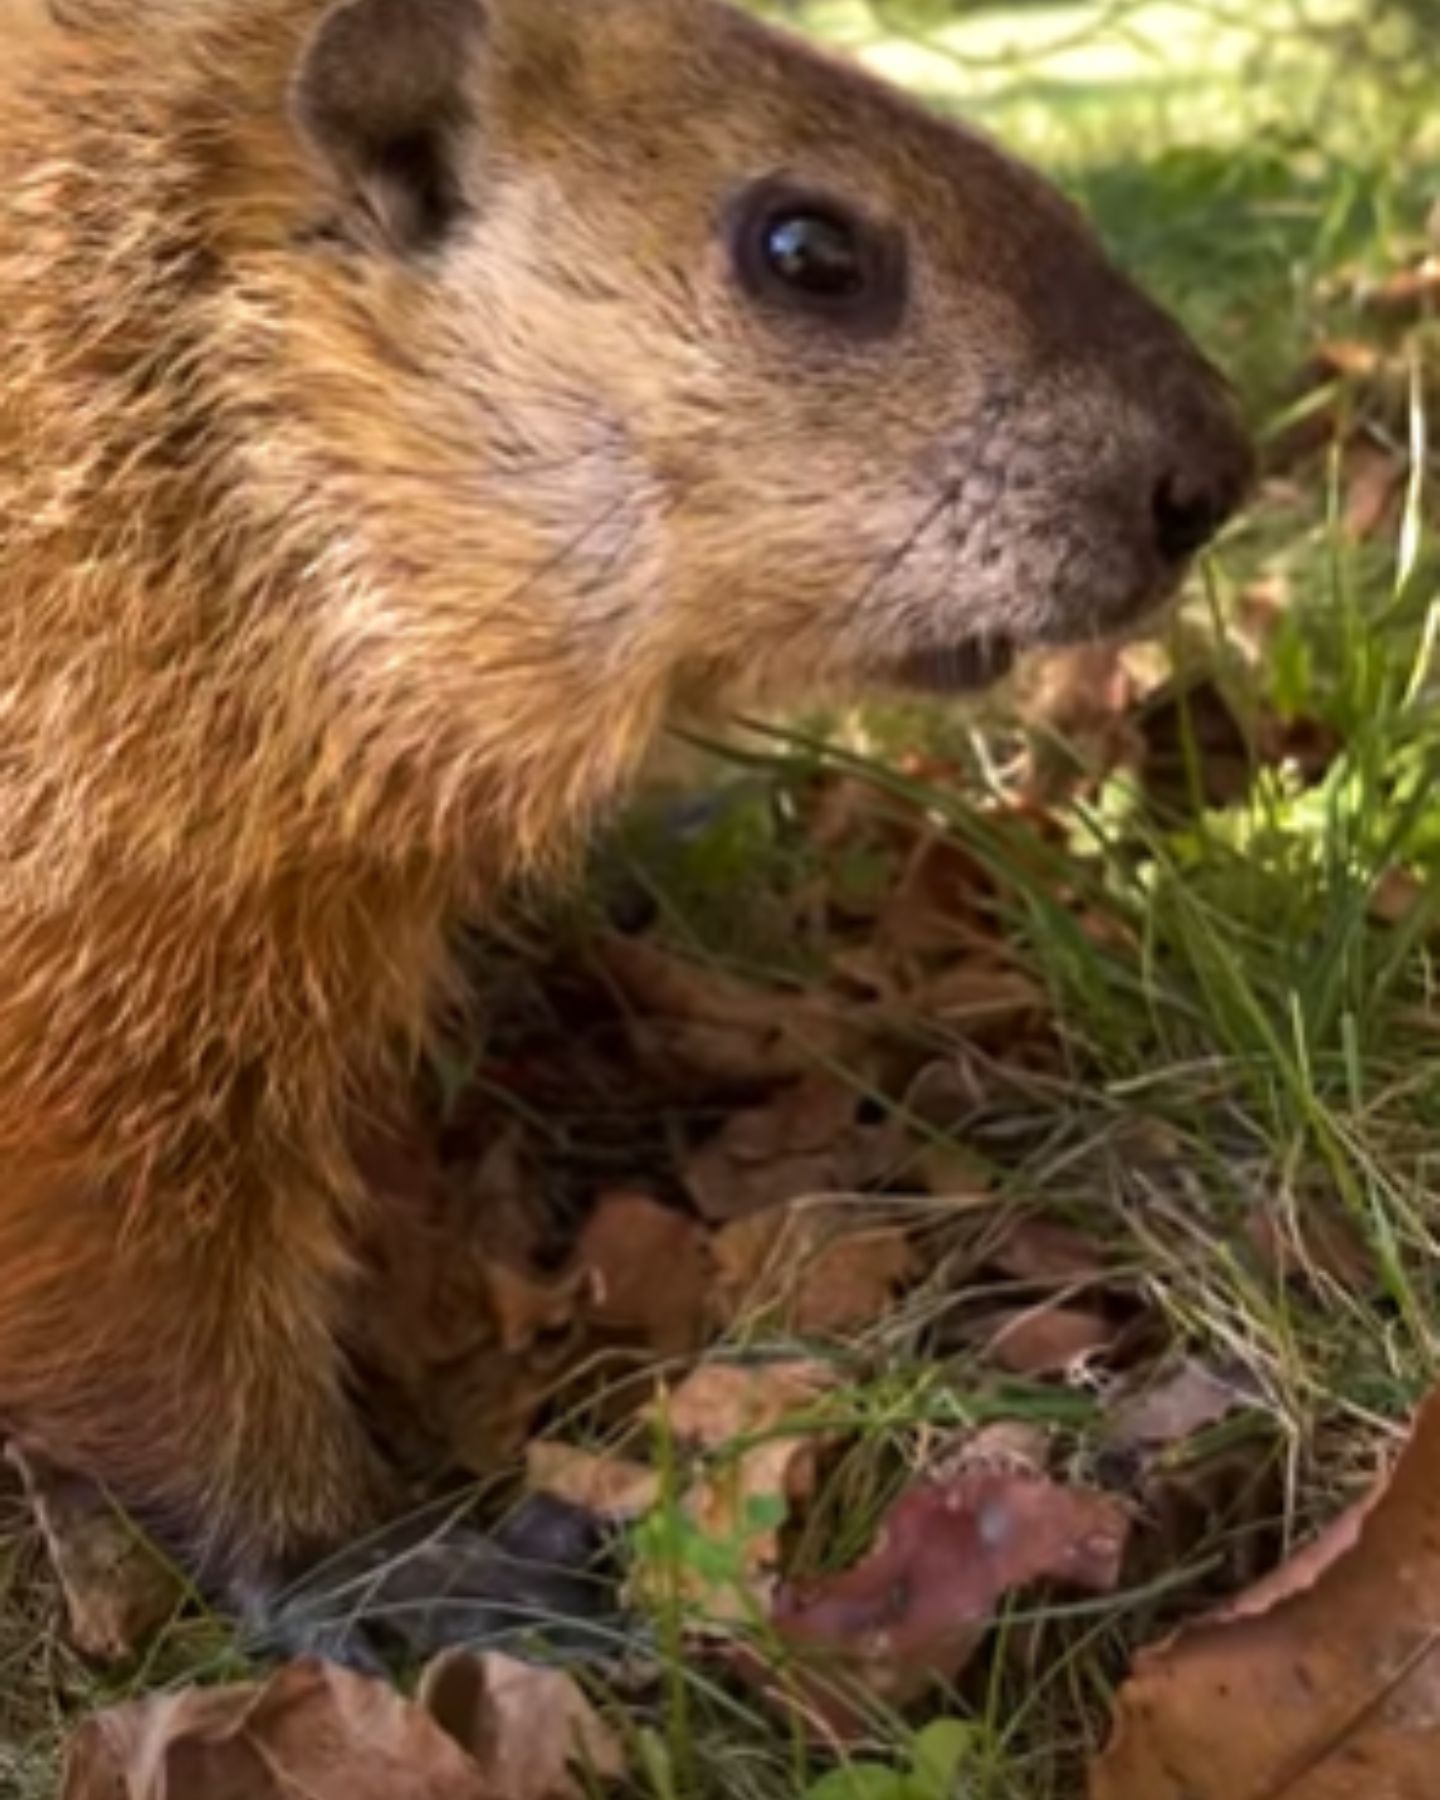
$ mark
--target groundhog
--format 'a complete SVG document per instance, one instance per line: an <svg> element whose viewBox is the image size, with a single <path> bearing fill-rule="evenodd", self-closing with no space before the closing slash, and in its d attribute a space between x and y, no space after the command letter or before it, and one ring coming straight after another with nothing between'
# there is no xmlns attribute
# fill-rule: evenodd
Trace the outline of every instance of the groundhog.
<svg viewBox="0 0 1440 1800"><path fill-rule="evenodd" d="M1251 455L1224 383L1177 326L1114 269L1070 203L991 143L719 0L52 0L0 0L0 919L0 1420L16 1440L101 1483L219 1592L260 1590L383 1519L395 1492L354 1399L346 1359L356 1237L374 1200L356 1162L356 1125L403 1083L452 978L450 933L519 879L552 873L626 789L667 718L871 685L954 692L991 682L1023 648L1118 631L1162 599L1244 494Z"/></svg>

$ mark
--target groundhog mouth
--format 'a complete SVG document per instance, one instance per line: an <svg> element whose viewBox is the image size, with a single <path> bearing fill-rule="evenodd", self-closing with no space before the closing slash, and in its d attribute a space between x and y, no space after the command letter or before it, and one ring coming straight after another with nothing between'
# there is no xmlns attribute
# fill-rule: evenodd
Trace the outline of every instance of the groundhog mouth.
<svg viewBox="0 0 1440 1800"><path fill-rule="evenodd" d="M997 683L1008 673L1017 656L1017 645L1008 637L988 635L914 650L901 657L893 666L893 679L903 688L944 695L953 695L980 691Z"/></svg>

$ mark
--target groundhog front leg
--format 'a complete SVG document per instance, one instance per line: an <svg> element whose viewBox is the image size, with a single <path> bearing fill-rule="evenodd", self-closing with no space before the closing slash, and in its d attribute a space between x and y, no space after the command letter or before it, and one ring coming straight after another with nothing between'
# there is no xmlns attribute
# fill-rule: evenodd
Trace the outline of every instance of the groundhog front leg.
<svg viewBox="0 0 1440 1800"><path fill-rule="evenodd" d="M190 1208L136 1212L79 1183L28 1185L12 1180L0 1200L0 1423L53 1460L100 1482L213 1590L235 1581L259 1581L294 1566L372 1523L388 1492L387 1477L354 1412L336 1334L349 1276L339 1229L314 1205L238 1204L210 1219Z"/></svg>
<svg viewBox="0 0 1440 1800"><path fill-rule="evenodd" d="M203 1589L234 1603L277 1644L369 1663L376 1632L419 1650L603 1609L595 1589L573 1571L594 1549L581 1522L561 1508L520 1519L507 1539L494 1543L457 1520L422 1519L377 1531L398 1506L398 1491L365 1429L339 1343L352 1288L348 1255L340 1224L302 1196L256 1201L214 1221L133 1219L79 1189L15 1189L0 1204L0 1420L18 1439L102 1485L190 1569Z"/></svg>

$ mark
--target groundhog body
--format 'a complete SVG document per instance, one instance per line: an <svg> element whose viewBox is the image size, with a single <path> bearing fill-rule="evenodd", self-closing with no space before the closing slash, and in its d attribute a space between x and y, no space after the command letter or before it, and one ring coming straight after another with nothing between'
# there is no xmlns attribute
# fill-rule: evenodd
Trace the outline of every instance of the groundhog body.
<svg viewBox="0 0 1440 1800"><path fill-rule="evenodd" d="M285 1569L375 1520L390 1487L346 1390L348 1243L370 1200L354 1165L355 1121L401 1082L448 980L447 928L517 875L558 864L624 786L674 709L873 681L964 687L991 677L1018 647L1113 628L1159 598L1240 494L1249 460L1218 381L1177 329L1112 270L1067 204L997 149L709 0L204 0L3 0L7 50L0 76L0 1330L0 1423L110 1490L214 1577Z"/></svg>

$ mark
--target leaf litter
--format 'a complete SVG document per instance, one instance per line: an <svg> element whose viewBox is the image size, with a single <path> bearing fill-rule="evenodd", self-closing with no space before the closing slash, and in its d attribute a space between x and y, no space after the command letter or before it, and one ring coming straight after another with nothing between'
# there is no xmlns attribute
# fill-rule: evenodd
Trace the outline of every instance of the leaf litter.
<svg viewBox="0 0 1440 1800"><path fill-rule="evenodd" d="M413 1701L387 1683L311 1658L288 1663L265 1681L158 1694L101 1712L82 1725L71 1743L60 1800L292 1800L299 1794L310 1800L584 1800L587 1777L614 1779L623 1769L619 1745L569 1675L498 1656L448 1652L424 1670Z"/></svg>
<svg viewBox="0 0 1440 1800"><path fill-rule="evenodd" d="M746 969L660 927L593 927L507 964L504 1004L435 1084L425 1147L390 1146L376 1179L398 1203L362 1254L368 1286L359 1363L377 1426L423 1498L455 1473L523 1466L519 1487L582 1507L621 1534L626 1602L639 1620L679 1619L683 1652L779 1707L815 1742L860 1743L878 1707L910 1711L956 1691L1017 1596L1114 1595L1158 1554L1179 1564L1207 1521L1173 1528L1180 1485L1217 1464L1199 1448L1256 1402L1246 1386L1187 1344L1114 1250L1098 1178L1093 1226L1005 1186L1006 1147L986 1125L1067 1090L1072 1049L1014 929L1016 881L1035 881L1094 943L1133 948L1131 928L1081 877L1059 821L1064 802L1126 774L1157 809L1190 807L1197 744L1204 805L1231 804L1271 765L1317 779L1338 747L1330 727L1246 708L1151 646L1067 653L1039 669L1020 716L1030 736L1009 799L969 803L981 827L974 847L947 828L963 772L942 757L900 759L900 776L943 797L943 807L830 770L797 781L791 824L809 844L809 865L766 967ZM1430 1726L1438 1441L1432 1402L1388 1483L1248 1595L1140 1655L1117 1703L1115 1736L1091 1775L1094 1800L1345 1794L1419 1795ZM424 1669L414 1693L302 1658L246 1684L168 1692L96 1713L73 1736L64 1800L329 1800L564 1800L625 1778L625 1755L571 1673L459 1651ZM37 1462L26 1475L70 1604L72 1641L90 1656L123 1658L161 1613L160 1589L106 1590L131 1541L85 1490ZM952 1415L1000 1419L986 1429L911 1427L864 1531L839 1533L826 1484L863 1437L848 1385L877 1372L871 1342L887 1333L933 1359ZM1349 1220L1263 1200L1246 1221L1249 1253L1273 1279L1354 1289L1375 1279ZM1375 421L1392 402L1382 352L1360 364L1337 349L1316 368L1373 390L1346 442L1343 522L1361 540L1387 527L1404 475ZM1070 1394L1089 1405L1091 1455L1029 1419L1038 1397ZM1284 615L1285 595L1255 591L1244 610L1243 653L1255 658ZM1376 886L1374 917L1406 919L1421 900L1414 875L1397 867ZM956 1781L963 1747L946 1741L935 1793ZM1303 468L1314 439L1275 451ZM1245 1477L1256 1461L1242 1445L1224 1451Z"/></svg>
<svg viewBox="0 0 1440 1800"><path fill-rule="evenodd" d="M1408 1442L1389 1473L1318 1540L1238 1599L1137 1657L1132 1677L1118 1695L1115 1737L1093 1772L1092 1800L1269 1800L1370 1800L1424 1800L1436 1789L1436 1722L1440 1717L1440 1396L1421 1408Z"/></svg>

